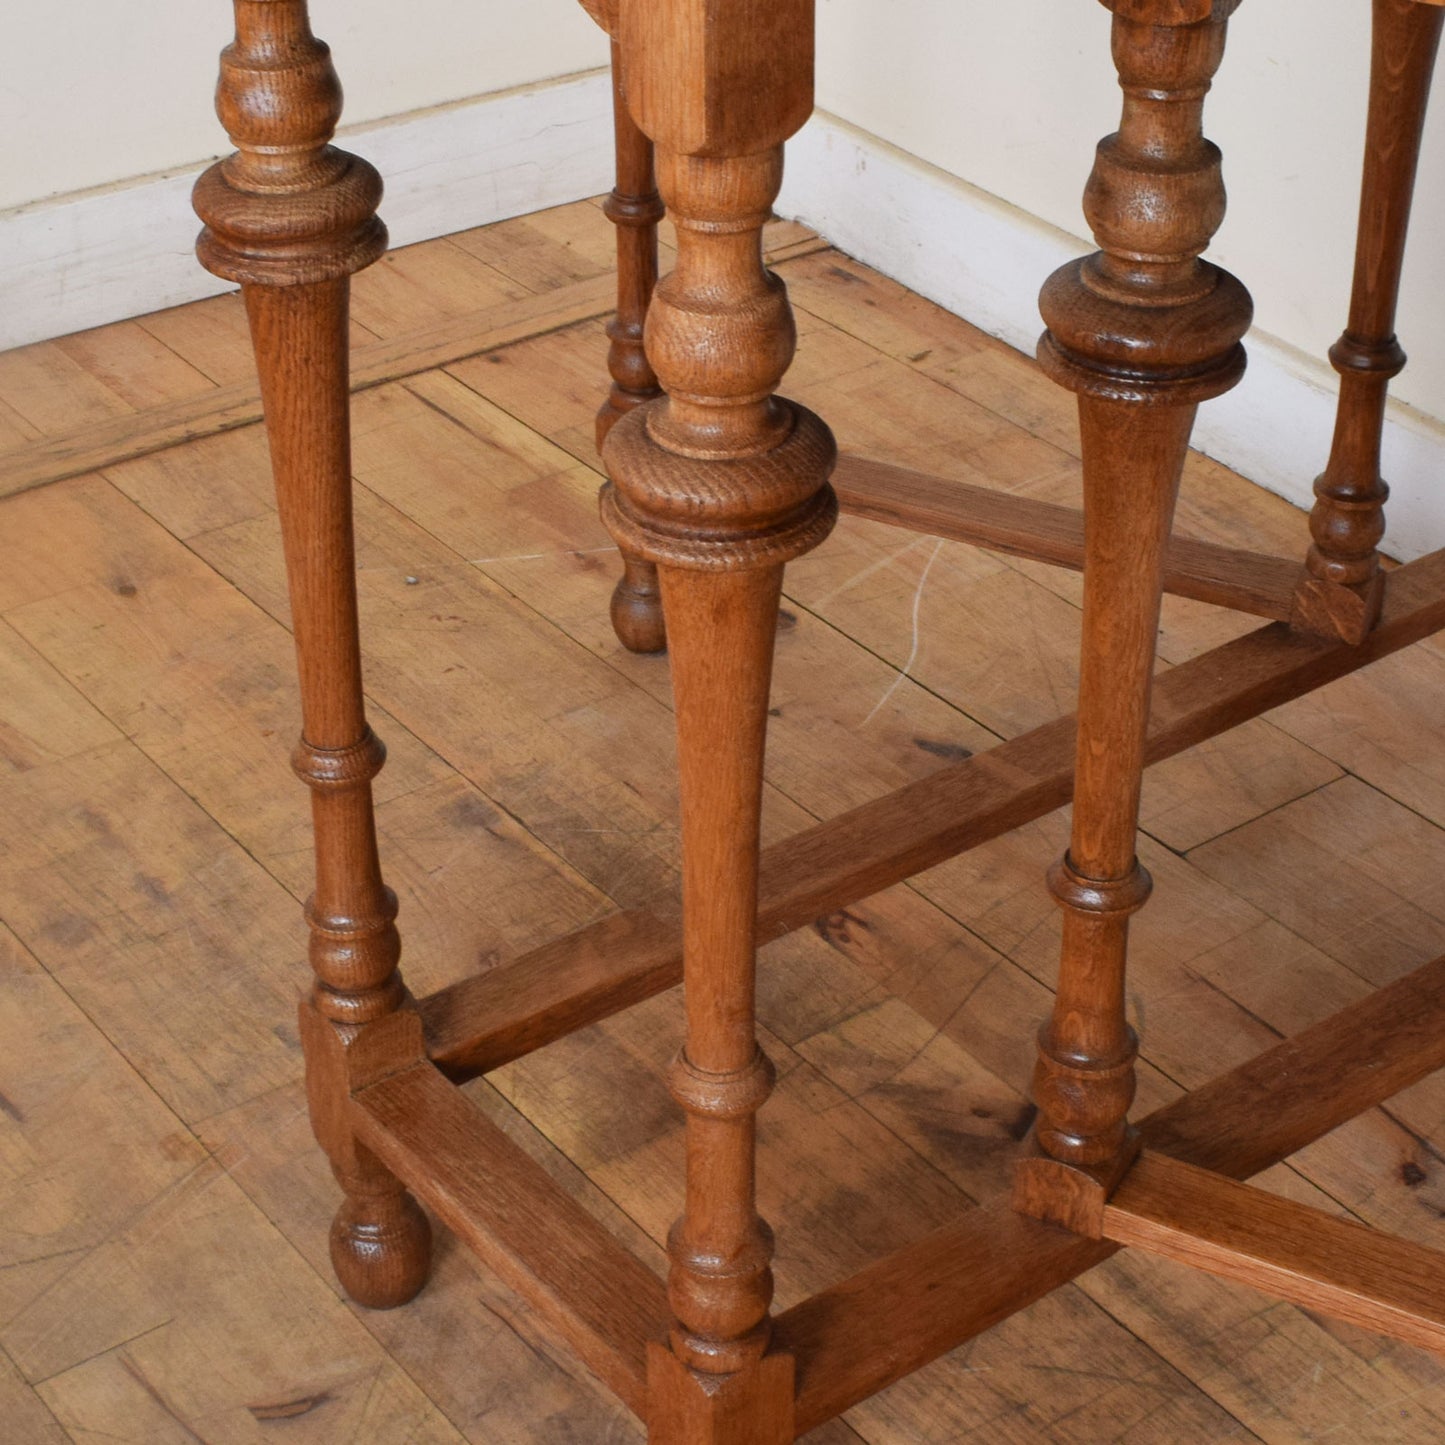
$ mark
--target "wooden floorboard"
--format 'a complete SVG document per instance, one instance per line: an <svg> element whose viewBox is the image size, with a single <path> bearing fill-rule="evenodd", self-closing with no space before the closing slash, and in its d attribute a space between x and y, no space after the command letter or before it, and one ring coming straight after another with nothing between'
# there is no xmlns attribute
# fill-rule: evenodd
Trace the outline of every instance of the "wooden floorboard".
<svg viewBox="0 0 1445 1445"><path fill-rule="evenodd" d="M1109 1258L1120 1243L1132 1242L1125 1220L1098 1242L1017 1216L1005 1195L796 1307L780 1320L779 1331L800 1356L799 1418L820 1422L1002 1320ZM1138 1189L1142 1208L1159 1215L1158 1194L1146 1181L1159 1174L1167 1181L1190 1169L1223 1187L1279 1163L1338 1126L1445 1065L1445 962L1443 957L1142 1120L1140 1130L1159 1161ZM1413 1344L1438 1346L1438 1324L1403 1318L1408 1306L1424 1307L1444 1255L1409 1242L1382 1239L1372 1246L1396 1297L1373 1317L1349 1300L1343 1318L1407 1325ZM1372 1238L1378 1233L1313 1212L1346 1238ZM1272 1218L1296 1221L1304 1205L1276 1199ZM1294 1299L1322 1307L1329 1296L1319 1289ZM926 1288L933 1303L928 1311L913 1308L910 1300ZM1208 1205L1201 1200L1193 1217L1208 1216ZM1267 1211L1273 1196L1258 1190ZM1251 1278L1214 1269L1223 1278ZM1429 1282L1410 1283L1412 1270Z"/></svg>
<svg viewBox="0 0 1445 1445"><path fill-rule="evenodd" d="M762 853L756 937L763 943L835 912L1057 809L1072 796L1074 720L1065 717L775 845ZM661 913L639 911L607 918L571 937L421 1001L431 1056L456 1075L484 1072L678 983L682 976L681 930ZM1361 648L1295 634L1282 624L1267 627L1175 668L1157 684L1147 740L1147 759L1155 763L1329 680L1431 635L1445 623L1445 557L1442 551L1394 572L1380 624Z"/></svg>
<svg viewBox="0 0 1445 1445"><path fill-rule="evenodd" d="M306 976L298 905L309 888L305 798L286 767L296 716L285 596L240 309L225 297L0 357L0 471L26 490L0 508L0 1161L0 1411L36 1438L243 1439L560 1442L640 1439L634 1421L508 1284L453 1246L421 1299L384 1317L349 1311L336 1299L325 1251L335 1188L307 1130L290 1002ZM354 324L360 572L373 717L391 752L378 784L384 866L401 896L406 970L418 994L539 948L538 988L552 940L673 887L675 831L667 665L620 652L605 617L614 564L595 516L591 416L601 397L610 227L589 202L406 250L358 278ZM1132 1004L1143 1038L1141 1117L1445 950L1445 651L1428 641L1156 766L1146 787L1143 853L1157 891L1133 926ZM781 1077L763 1119L762 1208L777 1230L779 1311L956 1222L1000 1189L1026 1114L1032 1030L1047 1007L1058 924L1040 876L1063 840L1057 811L917 879L812 921L800 901L761 969L766 1044ZM1127 1251L819 1430L818 1442L1017 1441L1436 1440L1445 1432L1445 1369L1437 1360ZM850 517L820 552L790 567L773 702L765 831L769 845L1015 739L1072 709L1079 596L1074 574ZM1073 405L1022 356L790 227L773 233L798 310L801 349L787 389L832 421L848 451L1059 507L1078 505ZM468 1085L466 1101L653 1271L679 1200L681 1128L660 1076L679 1038L677 996L664 994ZM1259 1177L1278 1193L1440 1247L1445 1215L1445 1083L1432 1077ZM1303 516L1197 455L1186 469L1178 530L1205 543L1290 558L1304 550ZM1193 656L1230 642L1248 673L1250 620L1171 597L1161 627L1161 728ZM954 1288L982 1288L988 1268L961 1251ZM635 916L638 950L671 947Z"/></svg>
<svg viewBox="0 0 1445 1445"><path fill-rule="evenodd" d="M0 454L0 497L98 469L261 421L260 391L250 376L243 380L211 388L192 386L186 396L96 420L80 430L70 430ZM476 313L447 319L397 337L372 341L357 348L352 357L352 389L361 391L609 314L613 306L615 286L607 274L536 294L498 302ZM768 253L773 265L825 249L825 243L805 239Z"/></svg>
<svg viewBox="0 0 1445 1445"><path fill-rule="evenodd" d="M669 1316L664 1285L659 1276L636 1259L520 1149L428 1065L420 1065L369 1087L356 1097L353 1108L359 1135L399 1176L416 1183L417 1194L496 1273L532 1304L577 1352L580 1358L639 1416L644 1412L646 1399L646 1342L665 1333Z"/></svg>

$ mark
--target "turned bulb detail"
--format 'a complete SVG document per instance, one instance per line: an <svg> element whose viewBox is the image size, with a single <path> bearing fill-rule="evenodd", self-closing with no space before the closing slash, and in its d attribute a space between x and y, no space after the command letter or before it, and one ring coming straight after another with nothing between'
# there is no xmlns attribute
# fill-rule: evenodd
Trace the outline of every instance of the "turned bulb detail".
<svg viewBox="0 0 1445 1445"><path fill-rule="evenodd" d="M715 1438L700 1422L727 1389L720 1378L770 1370L773 1236L756 1208L756 1116L773 1085L773 1069L756 1044L754 935L763 757L772 656L784 564L822 540L837 515L828 479L837 454L830 431L813 413L774 394L793 356L797 337L785 287L765 266L761 235L781 183L783 143L809 111L812 0L777 0L757 21L743 54L721 55L707 43L716 21L709 0L685 0L677 6L623 5L619 16L631 115L655 143L657 186L678 231L676 267L655 288L645 324L645 352L663 393L615 420L604 440L603 520L628 558L656 564L666 615L677 716L683 875L685 1044L669 1075L670 1090L686 1114L687 1178L683 1215L670 1233L668 1294L673 1315L667 1361L693 1383L665 1374L700 1414L677 1438ZM744 1439L743 1422L734 1421L727 1438Z"/></svg>
<svg viewBox="0 0 1445 1445"><path fill-rule="evenodd" d="M311 34L304 0L236 0L236 39L223 53L215 110L238 150L200 176L193 194L194 207L206 225L197 244L200 261L215 274L237 283L304 284L349 275L376 260L386 248L386 231L375 214L383 191L379 175L368 163L328 144L341 115L342 93L327 46Z"/></svg>
<svg viewBox="0 0 1445 1445"><path fill-rule="evenodd" d="M767 566L787 561L819 543L836 520L836 502L826 482L837 456L831 433L816 415L774 393L793 356L797 337L784 285L763 263L761 233L781 181L782 149L778 147L736 160L658 153L659 184L679 232L676 270L658 283L646 321L646 346L664 395L622 418L609 433L604 454L614 484L603 492L603 518L624 550L651 562L708 569Z"/></svg>
<svg viewBox="0 0 1445 1445"><path fill-rule="evenodd" d="M1041 310L1048 329L1040 345L1040 363L1059 383L1086 394L1123 400L1163 399L1182 406L1217 395L1235 385L1245 366L1241 340L1253 315L1249 295L1236 279L1200 257L1225 215L1220 152L1203 134L1203 103L1224 51L1225 17L1234 4L1216 3L1207 17L1190 24L1163 25L1127 18L1142 7L1114 3L1113 49L1124 99L1119 131L1101 141L1085 194L1085 214L1101 250L1056 272L1042 289Z"/></svg>
<svg viewBox="0 0 1445 1445"><path fill-rule="evenodd" d="M1241 283L1201 257L1226 212L1220 152L1203 134L1203 106L1224 50L1229 0L1105 0L1113 12L1113 52L1123 96L1120 128L1101 142L1085 193L1085 213L1100 250L1057 271L1042 288L1041 309L1047 327L1038 352L1043 370L1079 395L1085 502L1085 586L1073 819L1069 851L1049 874L1049 888L1063 909L1062 965L1051 1019L1039 1034L1033 1093L1040 1110L1034 1136L1043 1161L1026 1162L1021 1174L1025 1207L1071 1223L1058 1192L1030 1193L1069 1168L1072 1189L1086 1173L1101 1187L1127 1163L1135 1143L1126 1118L1134 1096L1137 1041L1125 1015L1125 978L1129 919L1147 900L1151 881L1135 855L1144 744L1167 538L1196 404L1232 387L1244 371L1243 337L1251 319L1251 301Z"/></svg>

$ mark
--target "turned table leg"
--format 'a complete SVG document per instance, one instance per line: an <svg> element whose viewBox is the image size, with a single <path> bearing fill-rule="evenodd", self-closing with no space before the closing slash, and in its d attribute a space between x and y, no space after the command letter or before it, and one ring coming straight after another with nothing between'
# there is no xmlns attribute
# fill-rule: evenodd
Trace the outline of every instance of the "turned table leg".
<svg viewBox="0 0 1445 1445"><path fill-rule="evenodd" d="M666 213L656 187L653 145L631 116L623 89L621 48L615 36L612 42L613 105L616 159L616 184L603 209L616 228L618 265L617 313L606 330L610 341L608 365L613 385L595 420L599 452L615 420L661 392L644 348L644 325L658 274L658 224ZM660 653L667 645L656 565L623 549L624 571L612 595L611 618L618 638L631 652Z"/></svg>
<svg viewBox="0 0 1445 1445"><path fill-rule="evenodd" d="M671 1074L671 1088L686 1114L686 1209L670 1235L671 1344L653 1346L649 1366L649 1437L660 1445L781 1445L792 1440L792 1361L770 1347L771 1235L755 1209L755 1115L771 1089L772 1071L754 1036L754 985L759 815L771 661L784 562L816 545L833 525L837 507L827 481L835 456L831 434L813 414L773 395L794 350L794 329L784 287L763 265L761 234L781 181L782 146L811 110L812 0L777 0L769 18L730 28L705 0L624 7L622 33L632 113L657 146L659 180L679 234L677 269L658 285L647 321L647 350L666 394L622 417L607 437L603 516L623 549L659 565L676 701L681 799L686 1037Z"/></svg>
<svg viewBox="0 0 1445 1445"><path fill-rule="evenodd" d="M1073 823L1068 852L1050 873L1050 888L1065 910L1061 970L1053 1015L1040 1034L1034 1091L1039 1110L1032 1153L1016 1176L1015 1202L1021 1210L1097 1235L1104 1199L1132 1158L1136 1146L1126 1118L1133 1095L1136 1042L1125 1018L1125 965L1129 916L1146 900L1151 885L1135 854L1140 785L1162 586L1163 555L1196 405L1232 387L1244 369L1241 341L1252 310L1239 282L1198 258L1225 213L1218 152L1201 134L1203 98L1223 53L1229 0L1199 5L1202 20L1153 24L1129 17L1149 9L1133 0L1114 0L1113 49L1125 98L1120 131L1102 142L1085 198L1086 214L1102 250L1050 277L1040 301L1048 329L1039 347L1042 366L1054 379L1078 393L1084 474L1085 588Z"/></svg>
<svg viewBox="0 0 1445 1445"><path fill-rule="evenodd" d="M381 184L371 166L327 144L340 113L340 93L327 48L311 36L304 0L235 0L237 39L224 53L217 109L239 153L209 170L196 185L196 208L205 224L197 249L206 267L243 287L259 372L289 581L300 680L303 728L293 765L312 793L317 885L306 909L315 982L300 1012L312 1122L346 1196L331 1229L331 1254L339 1279L353 1299L375 1308L398 1306L420 1290L429 1268L430 1228L423 1213L394 1177L353 1136L345 1118L348 1094L381 1073L424 1056L419 1023L398 971L396 900L380 876L371 788L385 751L366 723L363 706L351 513L347 311L350 275L382 254L387 237L375 215Z"/></svg>
<svg viewBox="0 0 1445 1445"><path fill-rule="evenodd" d="M1370 100L1352 296L1347 328L1329 355L1341 379L1331 454L1325 470L1315 483L1316 502L1309 521L1312 540L1291 619L1295 627L1356 643L1363 640L1378 619L1385 583L1376 548L1384 533L1388 489L1381 476L1381 446L1389 381L1402 370L1406 359L1394 331L1398 293L1427 103L1445 9L1415 0L1374 0Z"/></svg>

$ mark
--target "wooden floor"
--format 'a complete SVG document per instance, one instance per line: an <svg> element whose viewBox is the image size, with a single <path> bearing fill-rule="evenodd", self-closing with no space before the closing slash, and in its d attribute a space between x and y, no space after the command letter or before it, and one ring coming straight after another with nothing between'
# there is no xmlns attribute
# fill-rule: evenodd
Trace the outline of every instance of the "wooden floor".
<svg viewBox="0 0 1445 1445"><path fill-rule="evenodd" d="M308 890L308 807L286 763L297 720L282 571L241 310L229 296L0 357L0 563L0 1441L624 1443L638 1427L512 1296L445 1239L434 1284L408 1309L371 1316L340 1301L324 1255L335 1190L304 1119L293 1001L307 977L298 900ZM591 417L599 399L611 239L598 207L584 203L402 251L357 280L356 470L371 715L392 758L379 783L384 867L399 893L408 980L421 993L675 884L675 796L666 662L622 653L605 615L616 560L595 517ZM1141 852L1158 885L1135 927L1130 1004L1144 1041L1141 1113L1445 950L1445 647L1426 642L1151 772ZM1030 1117L1023 1095L1056 961L1059 922L1041 879L1066 832L1059 814L767 948L761 1010L780 1085L762 1118L761 1202L777 1228L779 1300L787 1305L994 1194ZM1445 1362L1128 1252L810 1437L818 1442L1427 1442L1445 1435ZM847 519L821 551L789 567L774 703L764 831L773 840L1071 709L1076 676L1078 577ZM797 306L802 344L788 390L823 412L851 450L1057 501L1078 493L1072 405L1018 355L787 225L769 235ZM472 1098L651 1261L680 1200L680 1119L659 1078L681 1028L673 993L468 1087ZM1445 1246L1445 1081L1428 1081L1265 1176L1277 1190ZM1303 548L1302 515L1197 456L1185 484L1181 532L1294 555ZM1199 604L1169 601L1159 642L1164 667L1252 625Z"/></svg>

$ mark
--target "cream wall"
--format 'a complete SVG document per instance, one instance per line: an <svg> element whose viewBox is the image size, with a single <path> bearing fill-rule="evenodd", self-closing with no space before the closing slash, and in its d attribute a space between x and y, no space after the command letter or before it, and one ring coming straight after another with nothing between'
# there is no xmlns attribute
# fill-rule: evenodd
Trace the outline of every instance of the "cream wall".
<svg viewBox="0 0 1445 1445"><path fill-rule="evenodd" d="M1079 199L1096 139L1116 125L1119 102L1109 58L1109 13L1090 0L819 0L819 106L1075 236L1083 230ZM1368 67L1370 0L1246 0L1231 23L1229 50L1208 106L1208 132L1224 150L1231 212L1211 254L1245 281L1256 298L1258 327L1312 356L1321 356L1342 327L1348 292ZM1445 234L1445 97L1439 98L1429 126L1399 333L1412 361L1395 394L1437 417L1445 416L1445 250L1431 240Z"/></svg>
<svg viewBox="0 0 1445 1445"><path fill-rule="evenodd" d="M211 110L217 54L232 34L229 0L68 0L62 5L16 5L6 14L4 80L0 87L0 133L8 137L0 173L0 210L146 174L181 167L221 153L227 144ZM332 46L346 92L346 124L360 123L596 67L607 62L606 39L572 0L314 0L313 29Z"/></svg>
<svg viewBox="0 0 1445 1445"><path fill-rule="evenodd" d="M1113 127L1119 105L1108 59L1109 14L1088 0L819 0L819 104L824 110L1068 232L1080 233L1079 195L1096 137ZM1209 131L1225 148L1232 211L1212 253L1252 287L1260 328L1318 357L1339 329L1350 269L1348 246L1362 131L1369 0L1247 0L1232 23L1231 47L1209 111ZM227 0L148 0L138 7L107 0L70 0L62 27L49 6L23 6L8 21L7 54L23 58L0 87L0 132L17 139L0 170L0 210L198 162L225 149L210 108L216 53L230 33ZM346 123L353 125L596 67L606 62L605 39L572 0L344 0L312 0L315 29L332 44L347 92ZM1445 252L1417 244L1407 275L1402 337L1413 361L1395 393L1435 416L1445 417L1445 332L1439 299L1445 291ZM1416 226L1418 235L1445 233L1445 104L1432 117Z"/></svg>
<svg viewBox="0 0 1445 1445"><path fill-rule="evenodd" d="M1114 127L1120 105L1108 53L1109 14L1090 0L819 0L819 118L799 141L783 201L857 254L1023 346L1037 325L1032 295L1047 264L1084 247L1079 197L1097 137ZM187 199L191 170L226 147L210 108L216 53L230 35L229 0L69 0L61 26L52 7L21 6L7 24L9 66L0 89L0 126L10 140L0 172L0 345L14 345L176 303L215 289L189 256L195 224ZM1253 371L1238 393L1206 410L1200 442L1258 479L1302 500L1326 446L1332 379L1321 358L1344 320L1366 88L1370 0L1247 0L1233 20L1230 50L1209 108L1209 131L1224 147L1232 210L1212 253L1250 285L1258 305ZM606 41L573 0L311 0L316 31L332 44L347 92L346 125L363 128L352 144L379 163L389 183L385 214L398 244L591 194L609 183ZM1397 410L1387 448L1391 477L1433 515L1430 536L1445 543L1445 428L1445 247L1445 95L1431 120L1400 330L1412 362L1394 392L1419 410ZM1270 375L1299 400L1280 422Z"/></svg>

